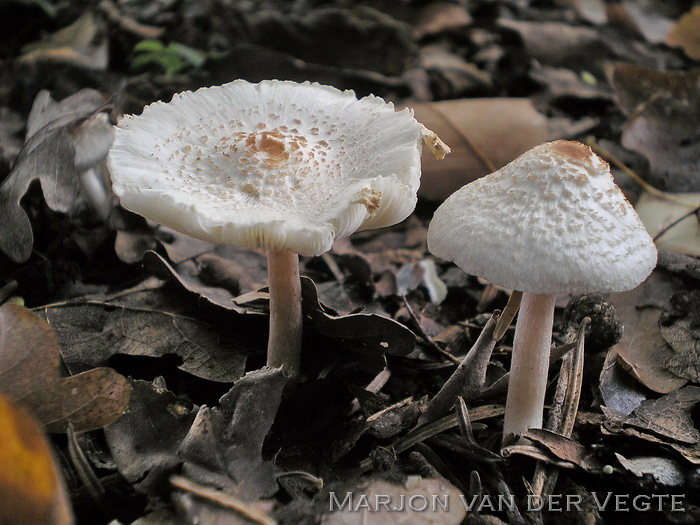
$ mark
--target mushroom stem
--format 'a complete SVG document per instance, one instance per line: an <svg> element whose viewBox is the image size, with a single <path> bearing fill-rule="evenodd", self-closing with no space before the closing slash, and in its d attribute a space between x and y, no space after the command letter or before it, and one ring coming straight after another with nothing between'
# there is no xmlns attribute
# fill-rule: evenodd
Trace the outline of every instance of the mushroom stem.
<svg viewBox="0 0 700 525"><path fill-rule="evenodd" d="M542 428L544 400L547 381L555 302L556 294L534 294L525 292L523 294L515 332L503 432L504 438L510 434L521 435L530 428Z"/></svg>
<svg viewBox="0 0 700 525"><path fill-rule="evenodd" d="M295 377L299 374L300 362L302 327L301 288L298 255L291 251L268 249L267 256L270 302L270 324L267 354L267 366L274 367L282 367L285 374L290 377Z"/></svg>

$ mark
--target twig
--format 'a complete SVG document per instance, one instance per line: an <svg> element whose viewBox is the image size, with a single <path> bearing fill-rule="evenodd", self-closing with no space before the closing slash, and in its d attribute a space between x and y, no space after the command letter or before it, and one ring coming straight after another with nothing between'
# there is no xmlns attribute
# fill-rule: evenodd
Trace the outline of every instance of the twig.
<svg viewBox="0 0 700 525"><path fill-rule="evenodd" d="M216 504L224 508L230 509L240 514L252 522L262 525L275 525L276 521L267 515L251 507L245 502L231 495L218 490L207 487L194 482L182 476L172 476L170 482L174 487Z"/></svg>
<svg viewBox="0 0 700 525"><path fill-rule="evenodd" d="M694 207L695 205L666 192L659 190L645 181L635 172L627 166L609 151L601 146L596 141L593 136L587 138L586 143L595 153L607 159L618 168L649 193L658 197L681 204Z"/></svg>
<svg viewBox="0 0 700 525"><path fill-rule="evenodd" d="M660 237L666 233L672 228L684 220L688 218L693 215L697 215L700 211L700 205L672 222L660 230L653 239L655 243Z"/></svg>
<svg viewBox="0 0 700 525"><path fill-rule="evenodd" d="M510 295L508 302L501 315L494 331L493 337L494 341L499 341L504 335L513 320L519 309L523 293L524 292L515 290Z"/></svg>

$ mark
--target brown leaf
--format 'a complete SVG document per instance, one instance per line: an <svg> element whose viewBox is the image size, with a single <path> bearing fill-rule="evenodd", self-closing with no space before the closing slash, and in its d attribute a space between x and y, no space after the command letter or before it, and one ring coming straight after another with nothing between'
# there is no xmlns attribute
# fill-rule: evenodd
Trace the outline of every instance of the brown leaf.
<svg viewBox="0 0 700 525"><path fill-rule="evenodd" d="M583 64L590 62L591 58L606 54L606 44L599 32L591 28L574 26L565 23L555 22L538 22L502 19L498 21L501 27L515 31L523 40L526 52L534 59L546 65L566 67L576 63L579 68Z"/></svg>
<svg viewBox="0 0 700 525"><path fill-rule="evenodd" d="M423 156L423 173L419 195L425 199L442 201L462 186L492 171L470 145L469 141L498 169L524 152L548 139L547 119L537 111L528 99L492 99L469 99L412 105L417 120L438 134L452 148L452 153L440 161L427 154Z"/></svg>
<svg viewBox="0 0 700 525"><path fill-rule="evenodd" d="M24 400L27 406L31 406L37 418L43 422L47 432L65 432L69 423L77 431L87 431L102 428L114 422L125 410L129 402L131 390L126 378L109 368L102 367L90 370L64 379L34 393Z"/></svg>
<svg viewBox="0 0 700 525"><path fill-rule="evenodd" d="M673 21L662 14L658 9L658 4L651 2L625 0L620 3L612 4L608 6L608 13L612 21L616 22L637 33L643 37L646 41L655 44L659 44L663 43L673 23Z"/></svg>
<svg viewBox="0 0 700 525"><path fill-rule="evenodd" d="M73 522L66 490L58 468L52 456L50 447L42 431L35 421L23 410L13 404L7 397L0 395L0 466L0 524L69 525Z"/></svg>
<svg viewBox="0 0 700 525"><path fill-rule="evenodd" d="M700 193L690 193L676 194L675 196L689 204L687 205L661 197L654 196L645 191L636 203L635 208L650 235L655 238L657 248L675 251L686 255L700 256L700 224L697 213L688 213L693 211L692 206L700 207Z"/></svg>
<svg viewBox="0 0 700 525"><path fill-rule="evenodd" d="M695 383L700 383L700 291L694 290L692 291L680 291L672 297L674 312L665 319L661 327L661 332L664 338L673 349L674 354L666 364L667 369L676 375L687 379Z"/></svg>
<svg viewBox="0 0 700 525"><path fill-rule="evenodd" d="M88 10L71 24L48 36L45 40L25 46L23 55L18 60L25 63L57 62L87 69L106 70L108 63L108 42L106 34L107 30L103 21L97 18Z"/></svg>
<svg viewBox="0 0 700 525"><path fill-rule="evenodd" d="M17 305L7 304L0 307L0 390L32 412L49 432L64 432L68 424L72 424L76 431L92 430L106 426L121 416L129 401L130 389L124 378L112 370L105 368L94 369L65 379L60 376L59 369L60 350L55 333L48 323L29 311Z"/></svg>
<svg viewBox="0 0 700 525"><path fill-rule="evenodd" d="M436 1L428 4L420 10L414 23L414 35L417 40L427 36L456 31L464 28L468 26L472 23L472 18L466 8L462 5L444 1Z"/></svg>
<svg viewBox="0 0 700 525"><path fill-rule="evenodd" d="M700 401L700 387L692 386L687 386L656 399L643 401L623 423L627 426L631 426L683 444L697 444L700 440L700 433L694 426L690 413L695 405Z"/></svg>
<svg viewBox="0 0 700 525"><path fill-rule="evenodd" d="M650 182L662 189L674 192L700 192L700 181L697 176L700 166L700 137L697 132L700 127L700 69L678 72L659 72L631 64L616 64L608 67L606 71L610 82L615 90L621 109L630 116L623 130L622 145L643 155L649 160L652 178Z"/></svg>
<svg viewBox="0 0 700 525"><path fill-rule="evenodd" d="M684 385L688 381L668 371L666 365L673 355L673 351L663 338L658 322L660 314L671 309L669 302L670 298L679 286L679 281L668 277L660 272L654 272L643 284L631 291L612 294L608 301L613 304L624 327L622 339L613 348L619 356L619 362L627 371L648 388L660 393L668 393Z"/></svg>
<svg viewBox="0 0 700 525"><path fill-rule="evenodd" d="M688 57L696 61L700 60L700 6L696 6L682 17L678 21L671 29L666 38L666 44L672 47L680 47Z"/></svg>
<svg viewBox="0 0 700 525"><path fill-rule="evenodd" d="M158 357L171 354L182 357L180 369L195 376L214 381L227 382L234 381L244 373L245 361L251 350L247 337L239 335L234 342L222 336L220 327L171 311L166 306L160 307L149 302L161 299L159 291L151 291L129 299L127 304L105 301L85 301L51 306L43 309L43 313L54 328L60 340L64 343L63 358L70 370L78 372L85 369L85 365L100 366L106 365L111 357L118 354L137 356Z"/></svg>
<svg viewBox="0 0 700 525"><path fill-rule="evenodd" d="M582 445L575 440L545 429L537 429L533 428L528 430L523 436L540 445L559 459L565 461L572 463L587 471L593 471L602 472L602 465L595 456Z"/></svg>

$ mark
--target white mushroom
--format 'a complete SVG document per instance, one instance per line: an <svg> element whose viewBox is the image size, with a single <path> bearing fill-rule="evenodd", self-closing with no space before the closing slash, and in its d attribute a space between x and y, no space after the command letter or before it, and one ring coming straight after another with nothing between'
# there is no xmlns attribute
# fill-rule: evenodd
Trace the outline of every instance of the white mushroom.
<svg viewBox="0 0 700 525"><path fill-rule="evenodd" d="M541 428L548 368L555 298L557 293L614 292L634 288L648 276L656 265L657 252L653 242L636 213L614 182L608 165L582 143L561 140L536 146L503 168L460 189L447 199L437 210L428 231L428 247L437 256L454 262L467 273L480 276L496 284L524 292L516 327L504 426L504 437L510 434L522 435L528 428Z"/></svg>
<svg viewBox="0 0 700 525"><path fill-rule="evenodd" d="M298 255L315 256L329 250L334 240L359 230L392 225L404 219L414 210L420 178L420 156L423 131L410 110L395 111L393 105L373 95L357 100L354 93L316 84L281 81L266 81L256 84L238 80L228 84L175 95L170 103L157 102L146 107L140 116L126 116L119 124L108 162L114 189L124 207L186 234L212 242L251 248L263 247L267 251L271 310L268 366L283 366L288 376L298 374L301 340L301 307Z"/></svg>

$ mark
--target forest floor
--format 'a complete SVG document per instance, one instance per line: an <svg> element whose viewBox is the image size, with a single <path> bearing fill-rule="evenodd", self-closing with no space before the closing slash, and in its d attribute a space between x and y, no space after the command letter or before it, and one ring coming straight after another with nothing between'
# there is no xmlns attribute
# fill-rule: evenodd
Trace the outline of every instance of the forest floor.
<svg viewBox="0 0 700 525"><path fill-rule="evenodd" d="M424 523L700 523L700 155L700 9L692 1L518 0L248 0L6 0L0 4L0 419L3 442L33 449L24 455L0 450L0 523L72 523L86 524L255 523L305 524ZM196 240L125 211L111 193L105 158L112 139L111 124L177 92L226 83L236 79L312 81L406 105L453 149L442 163L425 155L416 212L397 226L353 234L322 256L301 259L304 317L301 376L294 386L265 364L269 307L265 253ZM456 189L504 165L537 144L556 139L580 140L610 163L616 181L640 215L659 250L658 266L644 283L630 292L557 298L553 344L569 352L551 365L544 430L528 433L529 441L502 447L501 438L514 326L491 349L477 339L497 311L503 310L512 294L428 253L425 235L434 210ZM473 373L435 419L425 420L428 407L467 353L472 366L485 370L485 378ZM45 431L52 454L30 447ZM104 182L88 196L86 179ZM27 411L43 430L21 416L15 404ZM582 318L591 317L590 329L579 330Z"/></svg>

